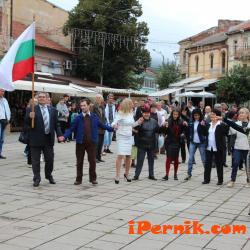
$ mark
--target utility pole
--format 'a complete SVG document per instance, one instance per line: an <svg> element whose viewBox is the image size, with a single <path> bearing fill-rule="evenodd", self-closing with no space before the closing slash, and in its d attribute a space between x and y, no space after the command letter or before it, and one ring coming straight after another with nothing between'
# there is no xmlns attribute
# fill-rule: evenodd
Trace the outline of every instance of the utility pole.
<svg viewBox="0 0 250 250"><path fill-rule="evenodd" d="M11 0L10 5L10 47L12 45L13 35L13 0Z"/></svg>
<svg viewBox="0 0 250 250"><path fill-rule="evenodd" d="M102 56L101 70L100 79L100 84L102 87L103 83L103 79L104 67L105 51L105 47L106 43L104 38L102 46L103 47Z"/></svg>

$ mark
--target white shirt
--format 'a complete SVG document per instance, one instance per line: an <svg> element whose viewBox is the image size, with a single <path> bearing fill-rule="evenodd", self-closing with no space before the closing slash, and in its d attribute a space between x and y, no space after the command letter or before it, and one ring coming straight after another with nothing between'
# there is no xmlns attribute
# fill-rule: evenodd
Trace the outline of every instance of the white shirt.
<svg viewBox="0 0 250 250"><path fill-rule="evenodd" d="M222 122L218 121L213 127L212 123L210 123L209 133L208 138L208 145L207 150L211 151L214 150L212 151L217 151L216 143L215 134L216 127Z"/></svg>
<svg viewBox="0 0 250 250"><path fill-rule="evenodd" d="M10 121L11 114L8 102L6 98L2 97L1 99L0 97L0 119L8 119L6 120Z"/></svg>
<svg viewBox="0 0 250 250"><path fill-rule="evenodd" d="M195 121L194 124L194 133L193 142L196 143L200 143L200 141L198 133L198 129L199 121Z"/></svg>
<svg viewBox="0 0 250 250"><path fill-rule="evenodd" d="M82 113L84 118L88 113L89 117L91 115L90 112L84 113L83 111Z"/></svg>
<svg viewBox="0 0 250 250"><path fill-rule="evenodd" d="M48 124L50 128L50 115L48 110L48 106L46 105L42 106L44 105L39 105L42 115L43 117L43 108L44 110L45 111L48 118Z"/></svg>

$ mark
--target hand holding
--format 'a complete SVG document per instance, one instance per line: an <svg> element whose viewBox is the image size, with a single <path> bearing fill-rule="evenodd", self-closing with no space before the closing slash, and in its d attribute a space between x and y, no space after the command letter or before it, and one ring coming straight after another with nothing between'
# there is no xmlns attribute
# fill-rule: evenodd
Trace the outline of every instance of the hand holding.
<svg viewBox="0 0 250 250"><path fill-rule="evenodd" d="M201 121L200 124L202 126L206 125L205 124L205 121Z"/></svg>
<svg viewBox="0 0 250 250"><path fill-rule="evenodd" d="M185 120L183 123L184 126L188 126L188 124Z"/></svg>
<svg viewBox="0 0 250 250"><path fill-rule="evenodd" d="M140 117L137 121L140 126L143 122L144 120L144 118L143 117Z"/></svg>
<svg viewBox="0 0 250 250"><path fill-rule="evenodd" d="M30 112L29 117L32 119L36 118L35 117L35 112Z"/></svg>
<svg viewBox="0 0 250 250"><path fill-rule="evenodd" d="M65 141L65 140L64 136L60 136L59 138L58 136L58 141L61 142Z"/></svg>

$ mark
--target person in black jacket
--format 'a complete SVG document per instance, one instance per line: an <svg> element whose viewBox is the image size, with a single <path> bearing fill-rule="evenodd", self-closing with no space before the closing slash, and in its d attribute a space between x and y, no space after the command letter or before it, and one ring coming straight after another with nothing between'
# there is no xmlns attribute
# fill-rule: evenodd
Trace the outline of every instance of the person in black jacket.
<svg viewBox="0 0 250 250"><path fill-rule="evenodd" d="M221 121L221 111L215 109L215 110L212 111L210 118L211 118L211 123L207 125L207 130L206 153L206 159L205 163L204 180L201 184L206 184L210 183L211 173L212 164L213 158L214 157L215 162L217 171L217 175L218 179L217 185L222 185L223 183L223 153L226 148L226 137L228 133L229 129L229 128L226 124Z"/></svg>
<svg viewBox="0 0 250 250"><path fill-rule="evenodd" d="M149 170L149 177L147 177L151 180L157 180L154 175L154 157L156 138L156 133L159 133L163 128L164 127L160 128L156 120L152 118L150 118L150 105L146 105L142 108L143 122L140 126L135 127L134 129L138 131L137 136L136 145L138 148L137 158L137 162L135 171L135 175L133 179L134 180L138 180L142 169L146 153L147 153ZM166 125L164 122L163 126Z"/></svg>
<svg viewBox="0 0 250 250"><path fill-rule="evenodd" d="M167 134L165 142L165 146L167 154L166 162L165 167L166 165L166 174L163 178L163 180L168 180L170 168L170 164L174 161L174 180L178 180L177 174L179 163L179 153L181 145L181 136L184 130L184 126L188 126L187 122L183 122L180 118L180 112L178 109L174 109L171 114L170 118L168 120L166 127L167 127L166 134Z"/></svg>
<svg viewBox="0 0 250 250"><path fill-rule="evenodd" d="M47 94L41 91L38 95L38 104L34 108L34 113L31 108L27 109L25 120L25 125L28 129L29 139L29 144L31 151L32 165L33 175L34 173L33 182L34 180L33 186L38 187L41 180L40 171L40 158L41 152L43 152L45 161L45 178L49 180L50 184L56 184L52 175L54 160L54 153L55 131L59 141L63 141L62 133L60 127L58 120L58 113L56 109L50 106L47 106ZM32 119L34 119L34 128L31 127Z"/></svg>

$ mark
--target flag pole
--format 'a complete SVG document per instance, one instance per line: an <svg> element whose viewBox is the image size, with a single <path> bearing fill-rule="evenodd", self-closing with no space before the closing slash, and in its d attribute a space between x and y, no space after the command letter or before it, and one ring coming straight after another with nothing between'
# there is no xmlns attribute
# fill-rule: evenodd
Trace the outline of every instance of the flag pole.
<svg viewBox="0 0 250 250"><path fill-rule="evenodd" d="M34 100L35 94L35 87L34 89L35 85L34 87L35 78L34 71L32 73L32 112L34 113L35 104ZM31 127L34 128L34 117L32 118L32 122L31 126L32 125ZM35 13L33 16L33 22L35 22ZM35 66L34 64L34 68L35 70Z"/></svg>

